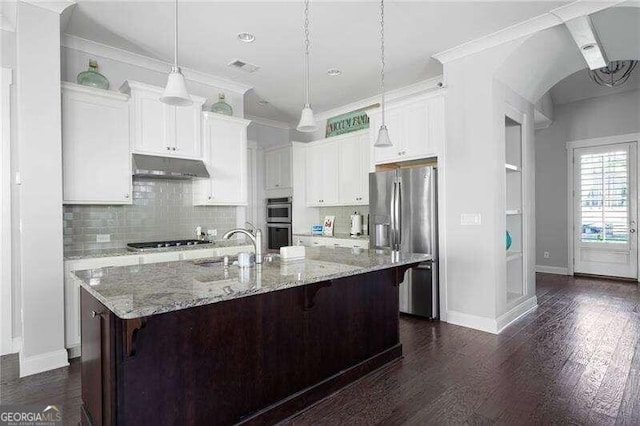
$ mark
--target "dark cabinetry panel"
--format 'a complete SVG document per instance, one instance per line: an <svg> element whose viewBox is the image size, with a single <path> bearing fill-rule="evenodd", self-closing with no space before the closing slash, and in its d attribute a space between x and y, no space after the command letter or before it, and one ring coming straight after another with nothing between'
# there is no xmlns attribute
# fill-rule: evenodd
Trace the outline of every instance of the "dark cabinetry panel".
<svg viewBox="0 0 640 426"><path fill-rule="evenodd" d="M117 370L117 424L230 424L244 421L255 422L277 421L294 413L386 363L401 356L398 329L398 277L402 276L404 268L395 268L328 281L157 315L141 320L123 320L110 316L115 324L108 328L111 347L107 350L95 342L105 340L105 327L97 328L92 321L85 334L86 311L96 308L96 301L83 291L83 356L86 345L89 356L83 363L83 397L86 407L94 418L101 417L104 425L111 423L108 408L115 400L115 392L105 392L105 353L118 356L108 362ZM103 404L95 403L98 387L103 388ZM84 381L85 367L91 379L85 394ZM102 374L97 373L97 359L101 357ZM96 323L111 323L104 318Z"/></svg>

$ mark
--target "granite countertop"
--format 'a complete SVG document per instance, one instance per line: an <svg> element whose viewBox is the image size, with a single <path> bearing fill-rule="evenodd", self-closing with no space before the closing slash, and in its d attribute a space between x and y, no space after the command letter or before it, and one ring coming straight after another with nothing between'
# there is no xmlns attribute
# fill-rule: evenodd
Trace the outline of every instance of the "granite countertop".
<svg viewBox="0 0 640 426"><path fill-rule="evenodd" d="M74 272L74 279L79 280L79 284L120 318L130 319L148 316L280 290L322 281L356 275L403 265L420 263L431 260L431 256L426 254L392 253L387 250L370 250L351 248L315 247L306 249L306 259L294 261L281 261L278 256L272 256L272 260L266 259L262 264L243 269L236 266L225 268L220 264L208 267L200 264L222 259L216 258L119 267L110 267Z"/></svg>
<svg viewBox="0 0 640 426"><path fill-rule="evenodd" d="M369 235L365 235L353 236L347 233L337 233L332 236L313 234L309 232L307 233L294 233L293 236L315 237L326 238L348 239L361 240L369 240Z"/></svg>
<svg viewBox="0 0 640 426"><path fill-rule="evenodd" d="M166 252L175 252L193 250L198 250L211 249L225 247L251 246L252 242L247 240L243 241L236 239L231 239L227 240L217 240L213 242L200 244L192 246L185 246L153 249L139 252L129 250L125 247L121 248L98 250L76 251L72 251L65 253L64 260L72 260L107 257L128 256L137 256L155 253Z"/></svg>

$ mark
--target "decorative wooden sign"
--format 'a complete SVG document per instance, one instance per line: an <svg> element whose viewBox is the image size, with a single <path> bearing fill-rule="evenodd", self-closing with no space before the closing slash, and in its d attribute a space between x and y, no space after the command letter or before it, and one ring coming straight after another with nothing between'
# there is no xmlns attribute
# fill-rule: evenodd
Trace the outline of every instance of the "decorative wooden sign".
<svg viewBox="0 0 640 426"><path fill-rule="evenodd" d="M326 137L338 136L339 135L369 128L369 118L366 112L367 111L361 110L354 111L336 116L327 120L326 129Z"/></svg>

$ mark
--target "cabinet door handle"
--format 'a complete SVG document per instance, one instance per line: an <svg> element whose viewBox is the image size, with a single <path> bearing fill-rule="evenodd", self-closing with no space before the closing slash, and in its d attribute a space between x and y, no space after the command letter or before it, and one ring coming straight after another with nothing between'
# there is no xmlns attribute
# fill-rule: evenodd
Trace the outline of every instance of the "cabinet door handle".
<svg viewBox="0 0 640 426"><path fill-rule="evenodd" d="M129 198L129 194L125 194L124 197L125 198L129 199L127 198Z"/></svg>
<svg viewBox="0 0 640 426"><path fill-rule="evenodd" d="M165 148L168 150L172 149L168 146Z"/></svg>
<svg viewBox="0 0 640 426"><path fill-rule="evenodd" d="M210 196L209 194L208 199L211 200L212 198L211 194Z"/></svg>
<svg viewBox="0 0 640 426"><path fill-rule="evenodd" d="M176 151L176 147L172 147L172 150L175 151Z"/></svg>
<svg viewBox="0 0 640 426"><path fill-rule="evenodd" d="M92 310L90 314L92 319L93 318L99 317L103 314L101 312L97 312L93 310Z"/></svg>

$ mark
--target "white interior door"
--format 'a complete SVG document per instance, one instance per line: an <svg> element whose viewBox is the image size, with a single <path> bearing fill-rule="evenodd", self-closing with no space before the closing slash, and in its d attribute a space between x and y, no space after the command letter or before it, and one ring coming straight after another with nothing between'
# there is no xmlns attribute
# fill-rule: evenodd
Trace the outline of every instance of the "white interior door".
<svg viewBox="0 0 640 426"><path fill-rule="evenodd" d="M618 144L574 149L574 273L580 273L630 278L637 278L638 271L637 240L636 224L637 218L637 143Z"/></svg>

